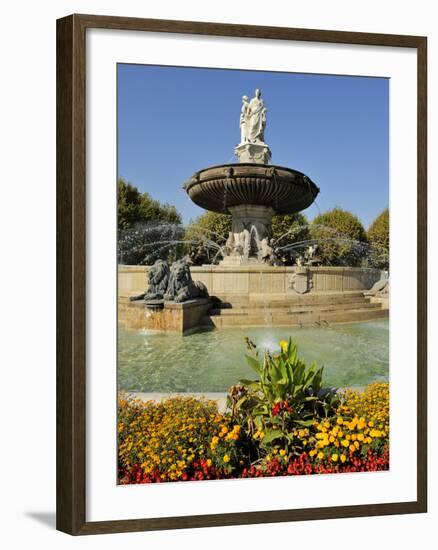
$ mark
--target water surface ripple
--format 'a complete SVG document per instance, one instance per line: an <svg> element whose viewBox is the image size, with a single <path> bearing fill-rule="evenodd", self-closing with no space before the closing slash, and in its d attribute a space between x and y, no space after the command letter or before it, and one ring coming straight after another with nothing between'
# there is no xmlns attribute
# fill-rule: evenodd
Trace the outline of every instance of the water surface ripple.
<svg viewBox="0 0 438 550"><path fill-rule="evenodd" d="M242 378L254 378L255 374L246 363L244 338L248 336L262 349L278 350L280 339L288 339L290 335L298 346L299 355L307 361L323 365L327 384L335 386L361 386L376 380L387 380L389 369L389 324L387 320L317 328L275 327L248 328L244 327L195 331L189 335L140 332L118 328L118 389L147 392L222 392Z"/></svg>

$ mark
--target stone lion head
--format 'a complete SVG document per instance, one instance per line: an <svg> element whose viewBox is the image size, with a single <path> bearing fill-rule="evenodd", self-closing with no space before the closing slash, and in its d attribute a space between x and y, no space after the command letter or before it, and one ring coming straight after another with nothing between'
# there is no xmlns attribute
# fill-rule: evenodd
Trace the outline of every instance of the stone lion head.
<svg viewBox="0 0 438 550"><path fill-rule="evenodd" d="M152 282L156 283L160 280L169 275L169 268L167 262L163 260L159 259L150 268L148 274L149 282Z"/></svg>
<svg viewBox="0 0 438 550"><path fill-rule="evenodd" d="M187 284L191 282L191 278L190 269L188 264L184 259L176 262L172 265L172 273L176 281L181 284Z"/></svg>

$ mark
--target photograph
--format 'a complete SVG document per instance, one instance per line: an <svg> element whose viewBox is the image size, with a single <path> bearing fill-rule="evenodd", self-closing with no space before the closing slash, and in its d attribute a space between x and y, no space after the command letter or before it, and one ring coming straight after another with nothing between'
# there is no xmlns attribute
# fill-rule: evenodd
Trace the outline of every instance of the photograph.
<svg viewBox="0 0 438 550"><path fill-rule="evenodd" d="M377 77L117 63L117 177L106 184L117 189L117 389L117 483L121 485L307 475L319 475L380 472L390 470L390 329L390 235L389 142L390 78Z"/></svg>

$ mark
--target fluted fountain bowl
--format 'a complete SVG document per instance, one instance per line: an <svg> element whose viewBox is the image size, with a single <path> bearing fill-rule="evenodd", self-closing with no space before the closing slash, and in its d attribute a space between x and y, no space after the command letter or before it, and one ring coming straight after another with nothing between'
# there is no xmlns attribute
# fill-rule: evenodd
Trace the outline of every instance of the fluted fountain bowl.
<svg viewBox="0 0 438 550"><path fill-rule="evenodd" d="M248 163L237 163L210 167L197 172L184 184L184 188L194 203L207 210L222 213L230 213L229 208L234 206L245 205L257 205L271 207L277 214L291 214L305 209L312 204L319 192L319 188L305 174L289 168L271 165Z"/></svg>

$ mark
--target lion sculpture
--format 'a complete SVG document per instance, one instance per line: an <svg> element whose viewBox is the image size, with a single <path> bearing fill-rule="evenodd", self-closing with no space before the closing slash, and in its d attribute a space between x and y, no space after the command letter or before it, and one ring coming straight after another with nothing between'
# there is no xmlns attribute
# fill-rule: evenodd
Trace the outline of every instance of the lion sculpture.
<svg viewBox="0 0 438 550"><path fill-rule="evenodd" d="M199 298L208 298L209 296L206 286L201 281L193 281L191 276L189 264L184 258L173 263L170 270L170 277L166 293L164 295L164 299L168 301L172 301L179 303Z"/></svg>
<svg viewBox="0 0 438 550"><path fill-rule="evenodd" d="M170 277L170 272L169 267L166 261L159 259L150 267L147 275L148 283L148 288L143 294L129 298L131 301L138 300L162 300L167 289Z"/></svg>
<svg viewBox="0 0 438 550"><path fill-rule="evenodd" d="M385 297L389 295L389 278L385 278L378 281L373 285L371 289L368 290L363 292L363 295L373 297L371 296L381 297Z"/></svg>

